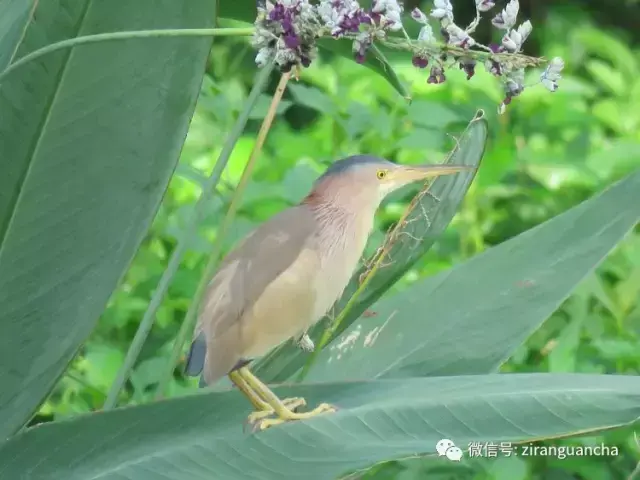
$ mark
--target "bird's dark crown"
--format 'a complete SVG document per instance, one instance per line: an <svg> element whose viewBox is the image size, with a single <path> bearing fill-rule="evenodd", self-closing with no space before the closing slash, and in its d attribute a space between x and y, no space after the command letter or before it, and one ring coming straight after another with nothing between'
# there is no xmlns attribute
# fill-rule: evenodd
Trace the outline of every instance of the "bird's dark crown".
<svg viewBox="0 0 640 480"><path fill-rule="evenodd" d="M378 164L382 166L387 165L392 165L392 163L382 158L368 155L354 155L339 160L335 162L330 166L328 168L320 178L320 179L337 174L343 173L357 166L371 164Z"/></svg>

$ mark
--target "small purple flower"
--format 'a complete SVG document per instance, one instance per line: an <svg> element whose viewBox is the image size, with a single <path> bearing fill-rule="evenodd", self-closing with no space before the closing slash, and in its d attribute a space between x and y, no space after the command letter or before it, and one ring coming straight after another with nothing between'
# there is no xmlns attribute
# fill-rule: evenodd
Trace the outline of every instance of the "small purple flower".
<svg viewBox="0 0 640 480"><path fill-rule="evenodd" d="M492 59L490 59L485 62L485 67L489 73L490 73L495 76L501 76L503 73L502 67L500 63L499 62Z"/></svg>
<svg viewBox="0 0 640 480"><path fill-rule="evenodd" d="M300 45L300 40L298 36L291 32L286 34L285 34L283 38L286 46L291 49L295 49L299 47Z"/></svg>
<svg viewBox="0 0 640 480"><path fill-rule="evenodd" d="M284 6L281 4L277 3L273 6L275 7L270 11L269 16L269 20L274 21L279 21L283 19L284 18L285 10Z"/></svg>
<svg viewBox="0 0 640 480"><path fill-rule="evenodd" d="M356 15L360 23L371 25L372 24L372 20L371 16L361 9Z"/></svg>
<svg viewBox="0 0 640 480"><path fill-rule="evenodd" d="M333 34L334 37L339 37L347 33L355 33L359 32L361 24L371 24L371 19L364 11L360 10L350 15L345 15L339 23L338 26L339 28L334 31Z"/></svg>
<svg viewBox="0 0 640 480"><path fill-rule="evenodd" d="M465 72L467 76L467 80L469 80L474 76L476 63L474 60L465 60L459 64L460 69L464 71Z"/></svg>
<svg viewBox="0 0 640 480"><path fill-rule="evenodd" d="M467 49L472 46L473 42L471 38L472 37L467 37L463 39L459 45L462 48Z"/></svg>
<svg viewBox="0 0 640 480"><path fill-rule="evenodd" d="M281 25L283 30L286 32L290 32L293 28L293 24L292 17L290 13L291 12L286 12L284 16L281 21Z"/></svg>
<svg viewBox="0 0 640 480"><path fill-rule="evenodd" d="M446 82L446 77L442 68L437 66L433 66L430 71L430 75L427 80L427 84L440 84Z"/></svg>
<svg viewBox="0 0 640 480"><path fill-rule="evenodd" d="M413 56L412 59L412 63L415 67L422 68L426 68L428 65L428 59L423 57L417 56Z"/></svg>
<svg viewBox="0 0 640 480"><path fill-rule="evenodd" d="M505 50L503 46L495 43L490 43L489 46L490 50L494 53L500 53L504 51Z"/></svg>
<svg viewBox="0 0 640 480"><path fill-rule="evenodd" d="M362 35L354 41L353 46L354 57L357 63L363 63L366 58L366 53L372 42L370 37L367 37L366 35Z"/></svg>

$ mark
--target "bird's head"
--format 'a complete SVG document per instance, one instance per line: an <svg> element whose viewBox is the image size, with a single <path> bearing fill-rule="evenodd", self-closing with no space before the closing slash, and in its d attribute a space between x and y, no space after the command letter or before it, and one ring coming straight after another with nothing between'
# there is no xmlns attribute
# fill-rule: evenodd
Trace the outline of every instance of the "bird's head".
<svg viewBox="0 0 640 480"><path fill-rule="evenodd" d="M319 202L323 201L336 202L348 207L361 208L368 206L377 208L380 202L390 193L408 184L430 178L452 174L470 169L470 167L457 165L425 165L417 166L399 165L381 158L365 155L356 155L339 160L332 164L316 182L308 200Z"/></svg>

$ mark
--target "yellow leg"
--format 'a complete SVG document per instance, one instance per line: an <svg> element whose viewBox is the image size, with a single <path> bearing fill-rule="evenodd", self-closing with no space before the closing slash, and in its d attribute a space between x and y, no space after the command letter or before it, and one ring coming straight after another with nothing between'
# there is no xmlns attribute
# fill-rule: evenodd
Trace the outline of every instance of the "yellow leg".
<svg viewBox="0 0 640 480"><path fill-rule="evenodd" d="M267 417L275 413L274 409L254 390L236 370L232 372L228 375L230 379L249 400L256 410L252 415L253 415L257 418ZM306 404L305 399L294 397L283 401L286 407L293 410Z"/></svg>
<svg viewBox="0 0 640 480"><path fill-rule="evenodd" d="M251 403L258 411L267 410L271 409L270 405L263 400L247 383L240 375L238 371L234 371L228 374L230 379L244 395L248 398Z"/></svg>
<svg viewBox="0 0 640 480"><path fill-rule="evenodd" d="M247 367L243 367L238 370L239 376L243 378L247 385L265 401L271 407L268 415L261 412L257 412L249 416L249 421L256 424L256 427L261 430L289 421L308 419L323 413L333 412L337 411L335 407L326 403L321 404L311 411L299 413L293 411L288 407L300 400L305 400L296 398L281 400L262 382L258 378L253 375ZM263 418L270 415L275 414L275 418Z"/></svg>

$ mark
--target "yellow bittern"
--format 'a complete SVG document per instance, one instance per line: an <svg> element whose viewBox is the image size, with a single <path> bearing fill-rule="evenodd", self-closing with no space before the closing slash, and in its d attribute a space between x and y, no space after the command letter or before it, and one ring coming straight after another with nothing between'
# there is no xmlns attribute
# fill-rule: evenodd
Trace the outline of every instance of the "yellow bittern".
<svg viewBox="0 0 640 480"><path fill-rule="evenodd" d="M248 418L259 430L288 421L304 419L326 412L336 411L330 404L322 404L307 412L297 412L298 408L306 404L303 398L280 399L247 368L250 362L286 340L294 338L309 350L314 345L306 335L307 329L324 316L343 292L358 264L373 226L375 213L382 199L391 192L412 182L463 171L469 167L451 165L403 166L373 156L357 155L337 161L316 181L311 192L298 204L279 213L253 231L228 254L210 283L202 303L185 372L193 376L202 373L201 384L210 385L225 375L245 394L256 409Z"/></svg>

